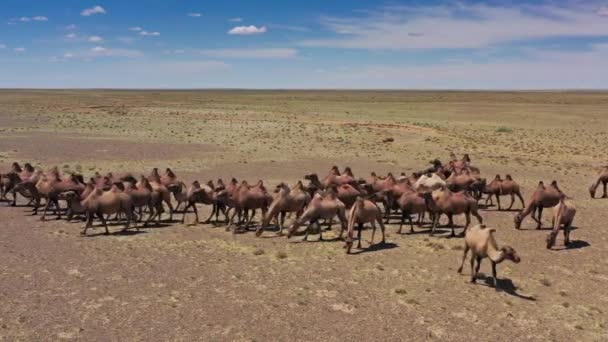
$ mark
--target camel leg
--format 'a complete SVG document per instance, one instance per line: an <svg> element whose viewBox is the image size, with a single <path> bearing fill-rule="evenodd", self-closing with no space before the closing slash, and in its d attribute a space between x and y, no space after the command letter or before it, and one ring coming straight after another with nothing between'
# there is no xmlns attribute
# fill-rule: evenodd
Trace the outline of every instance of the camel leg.
<svg viewBox="0 0 608 342"><path fill-rule="evenodd" d="M376 231L376 225L374 221L371 222L372 230L372 234L370 244L373 244Z"/></svg>
<svg viewBox="0 0 608 342"><path fill-rule="evenodd" d="M192 205L191 201L190 203L189 201L188 203L184 205L184 209L182 213L183 214L182 217L181 223L184 224L185 222L185 220L188 210ZM175 208L175 211L178 212L177 209L180 204L179 202L178 204Z"/></svg>
<svg viewBox="0 0 608 342"><path fill-rule="evenodd" d="M470 224L471 219L470 218L470 213L466 211L465 216L466 221L465 226L463 232L462 231L461 236L465 236L467 230Z"/></svg>
<svg viewBox="0 0 608 342"><path fill-rule="evenodd" d="M319 240L317 241L325 241L323 240L322 231L323 231L318 223L317 224L319 232ZM330 230L331 228L331 224L333 219L334 218L330 219Z"/></svg>
<svg viewBox="0 0 608 342"><path fill-rule="evenodd" d="M457 236L455 234L455 230L453 220L453 216L452 214L448 214L448 223L451 228L451 236L453 237Z"/></svg>
<svg viewBox="0 0 608 342"><path fill-rule="evenodd" d="M564 227L563 236L564 234L564 245L567 246L570 244L570 237L569 239L570 233L570 229L571 227L569 223L568 225Z"/></svg>
<svg viewBox="0 0 608 342"><path fill-rule="evenodd" d="M284 211L280 213L279 228L279 230L278 235L281 236L283 235L284 224L286 216L286 211L285 213Z"/></svg>
<svg viewBox="0 0 608 342"><path fill-rule="evenodd" d="M358 223L358 228L357 226L358 232L358 243L357 248L360 249L361 247L361 239L362 235L363 223Z"/></svg>
<svg viewBox="0 0 608 342"><path fill-rule="evenodd" d="M511 210L513 205L514 205L515 199L515 194L513 193L510 194L511 198L511 202L507 210Z"/></svg>
<svg viewBox="0 0 608 342"><path fill-rule="evenodd" d="M401 221L398 232L397 233L397 234L401 234L402 232L402 227L405 221L406 213L406 212L402 210ZM410 218L410 223L411 221L411 216Z"/></svg>
<svg viewBox="0 0 608 342"><path fill-rule="evenodd" d="M438 212L433 214L433 219L431 231L430 236L434 236L435 231L439 218Z"/></svg>
<svg viewBox="0 0 608 342"><path fill-rule="evenodd" d="M603 182L603 194L602 198L608 198L607 187L608 189L608 182Z"/></svg>
<svg viewBox="0 0 608 342"><path fill-rule="evenodd" d="M226 231L230 231L230 230L234 224L234 219L239 211L235 209L235 210L231 217L230 218L228 225L226 228ZM239 218L240 220L240 217Z"/></svg>
<svg viewBox="0 0 608 342"><path fill-rule="evenodd" d="M495 194L495 195L497 202L499 212L501 209L502 211L501 206L500 200L500 196L499 194Z"/></svg>
<svg viewBox="0 0 608 342"><path fill-rule="evenodd" d="M475 283L476 281L476 274L474 269L475 265L475 253L472 253L470 260L471 276L471 283Z"/></svg>
<svg viewBox="0 0 608 342"><path fill-rule="evenodd" d="M472 282L476 282L477 275L478 275L482 259L482 258L478 256L476 259L477 263L475 269L474 277L472 281ZM475 255L474 252L473 255Z"/></svg>
<svg viewBox="0 0 608 342"><path fill-rule="evenodd" d="M494 288L497 288L497 279L496 264L495 262L491 262L492 264L493 283Z"/></svg>
<svg viewBox="0 0 608 342"><path fill-rule="evenodd" d="M492 199L492 194L488 194L488 195L485 200L484 205L487 209L488 206L488 202Z"/></svg>
<svg viewBox="0 0 608 342"><path fill-rule="evenodd" d="M42 220L40 221L44 221L46 216L47 211L50 205L51 201L47 199L47 202L46 200L45 206L43 210L43 213L40 219Z"/></svg>
<svg viewBox="0 0 608 342"><path fill-rule="evenodd" d="M463 255L462 259L461 264L457 271L459 273L461 273L467 256L469 249L468 245L465 242L465 246Z"/></svg>
<svg viewBox="0 0 608 342"><path fill-rule="evenodd" d="M413 220L412 222L411 214L408 214L408 218L410 225L410 233L414 233L414 229Z"/></svg>
<svg viewBox="0 0 608 342"><path fill-rule="evenodd" d="M541 206L539 207L538 208L538 218L537 222L538 224L536 229L539 230L541 229L542 225L542 215L543 207Z"/></svg>
<svg viewBox="0 0 608 342"><path fill-rule="evenodd" d="M380 216L375 219L380 226L382 237L381 243L384 244L386 243L385 234L385 225L383 224L381 216ZM410 218L410 224L411 222L411 216L409 216ZM375 223L374 225L374 232L375 230ZM373 241L373 236L372 238L372 243Z"/></svg>
<svg viewBox="0 0 608 342"><path fill-rule="evenodd" d="M98 212L97 215L98 217L101 221L105 228L105 235L109 235L110 234L109 231L107 224L106 219L103 214L102 214Z"/></svg>
<svg viewBox="0 0 608 342"><path fill-rule="evenodd" d="M123 232L124 232L128 230L129 229L133 214L132 210L130 211L125 211L126 221L125 227L120 231Z"/></svg>
<svg viewBox="0 0 608 342"><path fill-rule="evenodd" d="M203 223L206 224L210 223L213 216L216 215L216 222L218 221L218 217L217 212L218 214L218 207L216 203L212 204L212 210L210 215L209 216Z"/></svg>
<svg viewBox="0 0 608 342"><path fill-rule="evenodd" d="M88 228L92 226L93 217L91 213L92 212L87 211L86 214L86 218L87 222L86 222L84 230L81 233L81 235L86 235Z"/></svg>
<svg viewBox="0 0 608 342"><path fill-rule="evenodd" d="M523 197L520 192L516 192L517 197L520 199L522 206L522 208L525 208L525 203Z"/></svg>
<svg viewBox="0 0 608 342"><path fill-rule="evenodd" d="M199 222L198 210L196 204L197 203L193 203L192 205L195 216L195 224L198 224Z"/></svg>

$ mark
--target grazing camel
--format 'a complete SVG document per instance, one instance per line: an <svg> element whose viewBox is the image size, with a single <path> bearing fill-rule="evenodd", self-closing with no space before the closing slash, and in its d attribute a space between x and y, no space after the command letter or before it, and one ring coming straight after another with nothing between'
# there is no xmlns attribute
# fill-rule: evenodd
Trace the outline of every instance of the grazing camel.
<svg viewBox="0 0 608 342"><path fill-rule="evenodd" d="M482 259L489 258L492 264L493 286L497 288L497 278L496 265L505 260L510 260L518 264L521 260L516 251L511 246L504 246L499 249L493 234L496 230L492 228L486 228L480 225L473 225L466 233L464 251L461 264L457 271L461 274L469 250L473 250L470 261L471 269L471 283L475 283L480 267ZM475 259L478 263L474 269Z"/></svg>
<svg viewBox="0 0 608 342"><path fill-rule="evenodd" d="M605 166L600 172L596 181L590 186L589 190L591 197L591 198L595 198L596 191L600 184L604 185L603 186L603 193L602 198L608 198L607 188L608 186L608 166Z"/></svg>
<svg viewBox="0 0 608 342"><path fill-rule="evenodd" d="M323 195L319 194L315 194L305 211L291 226L288 231L288 239L296 232L298 228L306 222L310 223L306 230L306 232L303 241L306 241L310 231L310 225L317 224L319 219L330 220L337 215L341 223L340 239L342 236L343 232L347 227L347 220L345 214L346 209L344 203L337 198L336 194L331 191ZM322 232L319 228L319 241L323 241Z"/></svg>
<svg viewBox="0 0 608 342"><path fill-rule="evenodd" d="M542 214L543 208L550 208L556 206L565 196L558 187L556 181L553 181L549 187L545 187L544 183L540 181L535 191L532 195L524 209L515 215L514 220L515 228L520 230L523 219L527 216L531 214L533 219L537 222L537 229L541 229L542 221ZM538 211L538 218L534 216L534 211Z"/></svg>
<svg viewBox="0 0 608 342"><path fill-rule="evenodd" d="M104 191L100 189L96 189L85 199L80 203L86 212L87 222L84 229L81 233L81 235L86 235L87 230L92 226L94 216L97 216L101 221L105 228L105 233L109 235L109 230L106 222L105 215L120 214L118 213L125 214L127 220L125 226L122 231L126 231L129 227L133 216L133 204L130 196L127 194L119 190L115 184L109 191Z"/></svg>
<svg viewBox="0 0 608 342"><path fill-rule="evenodd" d="M370 244L373 244L376 227L376 223L380 225L382 237L381 243L385 244L385 227L382 218L382 213L376 204L369 200L365 200L359 197L349 211L347 237L345 242L346 253L349 254L352 248L355 225L357 225L358 235L357 239L358 241L357 248L361 249L361 238L363 226L366 223L371 223L373 231Z"/></svg>
<svg viewBox="0 0 608 342"><path fill-rule="evenodd" d="M477 201L469 195L464 192L453 192L446 188L442 188L429 193L424 194L429 211L434 213L432 229L430 235L433 236L441 214L447 214L449 221L449 225L451 228L451 237L455 236L453 219L453 215L465 214L466 222L463 233L464 236L470 223L470 216L471 214L477 218L480 225L484 222L478 212Z"/></svg>
<svg viewBox="0 0 608 342"><path fill-rule="evenodd" d="M546 243L547 249L551 249L555 244L557 235L561 227L563 227L564 245L567 246L570 244L570 232L572 227L572 223L576 214L576 206L573 200L569 198L563 198L553 209L553 231L547 236Z"/></svg>
<svg viewBox="0 0 608 342"><path fill-rule="evenodd" d="M296 212L296 219L300 217L304 209L311 202L311 197L305 189L301 181L298 181L295 186L291 189L284 183L281 183L276 187L278 191L276 196L269 207L268 214L263 219L262 223L256 231L256 236L260 236L271 221L280 215L280 219L277 219L279 228L278 235L282 235L286 213Z"/></svg>
<svg viewBox="0 0 608 342"><path fill-rule="evenodd" d="M512 207L515 201L515 195L521 200L522 208L525 208L525 203L522 195L521 194L520 186L515 182L509 174L507 174L504 180L498 175L484 188L483 193L488 195L485 202L486 207L489 203L487 202L492 200L492 196L495 196L498 206L498 210L502 210L500 200L500 196L505 195L511 195L511 202L507 210L511 210Z"/></svg>

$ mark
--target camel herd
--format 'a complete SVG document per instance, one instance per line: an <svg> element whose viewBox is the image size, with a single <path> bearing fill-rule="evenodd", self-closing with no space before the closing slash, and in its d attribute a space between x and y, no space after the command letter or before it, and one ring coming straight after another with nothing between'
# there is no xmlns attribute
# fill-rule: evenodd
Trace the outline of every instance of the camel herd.
<svg viewBox="0 0 608 342"><path fill-rule="evenodd" d="M324 178L314 173L306 175L292 187L282 182L269 192L261 180L252 185L245 181L238 182L234 177L227 184L221 179L203 184L197 181L186 184L168 167L162 176L156 168L147 176L135 177L129 174L96 174L88 180L77 174L61 174L56 167L45 173L28 163L22 166L15 162L9 171L0 175L0 198L15 207L19 197L25 198L36 216L41 208L43 221L50 209L59 220L64 213L68 221L78 218L86 222L81 234L86 235L96 218L109 234L107 221L124 222L123 231L133 227L138 230L152 223L160 224L163 214L168 213L168 220L172 223L174 213L180 213L182 224L190 210L195 215L195 223L199 222L198 205L211 206L211 214L204 222L224 223L233 234L255 228L255 235L259 237L268 229L276 227L280 236L287 228L287 238L291 238L301 227L305 227L304 242L313 229L318 230L319 239L323 241L323 230L329 230L336 219L340 225L338 240L343 240L346 252L350 254L356 238L357 248L361 248L361 236L364 225L372 226L372 245L377 226L381 231L381 244L385 243L385 225L389 223L394 213L399 213L400 225L396 233L401 234L403 225L407 220L413 233L415 223L419 228L424 224L426 215L431 219L430 236L436 234L441 216L446 216L452 237L456 235L453 220L454 215L464 215L466 220L463 233L465 248L460 272L469 251L473 251L470 264L473 283L482 259L487 257L491 260L494 278L496 277L496 265L504 260L519 262L520 258L512 247L506 246L499 248L494 236L495 229L485 227L479 210L496 200L498 209L502 211L501 196L510 196L511 200L507 210L511 210L517 196L523 208L514 216L514 227L519 230L525 217L531 215L540 230L543 208L553 208L553 229L546 239L546 248L553 248L559 229L564 231L564 245L570 244L570 232L576 211L575 203L561 191L554 180L548 187L541 180L526 204L520 187L510 175L497 176L489 183L481 177L479 168L472 165L470 157L465 154L460 160L453 155L445 166L440 160L433 160L430 167L410 175L402 174L397 177L390 173L382 178L373 172L368 178L356 178L349 166L341 172L335 165ZM589 190L591 197L595 197L597 188L603 184L603 197L607 197L608 171L606 166ZM253 220L259 209L262 218L256 226ZM295 216L289 226L285 226L286 216ZM470 227L471 214L479 223ZM322 230L320 222L328 226Z"/></svg>

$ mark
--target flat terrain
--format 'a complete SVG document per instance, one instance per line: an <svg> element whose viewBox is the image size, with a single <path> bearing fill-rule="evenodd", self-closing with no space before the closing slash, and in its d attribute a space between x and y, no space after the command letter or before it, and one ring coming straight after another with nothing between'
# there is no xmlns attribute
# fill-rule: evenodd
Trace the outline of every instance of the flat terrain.
<svg viewBox="0 0 608 342"><path fill-rule="evenodd" d="M0 170L4 172L13 161L30 162L45 169L57 165L61 170L85 173L120 171L147 175L152 167L171 167L183 180L231 179L264 180L270 187L283 180L291 184L310 171L325 175L333 164L352 167L356 177L367 177L371 171L400 173L423 169L432 158L448 159L449 153L469 153L486 178L509 173L522 185L526 200L539 180L557 180L564 192L575 199L578 209L572 247L564 250L560 234L556 250L546 250L543 243L548 230L538 231L529 217L520 232L513 228L513 212L497 212L493 206L481 213L488 226L496 228L499 243L514 246L523 262L499 264L500 291L487 286L483 279L471 286L467 266L463 275L457 274L463 242L444 233L430 239L424 227L413 234L396 235L397 224L388 225L387 245L369 247L370 231L365 231L363 249L347 257L340 242L305 242L276 237L270 232L256 239L251 232L234 237L219 226L169 224L132 234L97 235L103 231L98 227L89 238L78 235L84 224L29 217L29 208L0 206L0 340L96 340L329 341L468 340L599 341L608 339L608 199L590 199L587 190L602 165L608 164L606 153L608 137L608 92L499 92L181 91L20 91L0 90ZM480 270L491 274L487 259ZM546 212L544 226L551 223Z"/></svg>

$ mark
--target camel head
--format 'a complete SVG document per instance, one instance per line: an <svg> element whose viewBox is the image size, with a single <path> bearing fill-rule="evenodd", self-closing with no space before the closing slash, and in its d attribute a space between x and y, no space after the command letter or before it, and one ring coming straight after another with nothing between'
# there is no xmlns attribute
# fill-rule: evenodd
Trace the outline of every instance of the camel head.
<svg viewBox="0 0 608 342"><path fill-rule="evenodd" d="M230 183L233 185L237 185L238 183L237 179L233 177L234 178L232 178Z"/></svg>
<svg viewBox="0 0 608 342"><path fill-rule="evenodd" d="M14 162L12 165L11 170L11 172L19 173L22 172L22 169L18 162Z"/></svg>
<svg viewBox="0 0 608 342"><path fill-rule="evenodd" d="M508 246L504 246L500 249L503 253L505 259L508 260L509 260L515 263L519 263L521 260L516 251L512 247Z"/></svg>
<svg viewBox="0 0 608 342"><path fill-rule="evenodd" d="M519 211L514 217L514 224L516 229L520 229L521 228L521 224L523 219L523 216L522 211Z"/></svg>
<svg viewBox="0 0 608 342"><path fill-rule="evenodd" d="M591 198L595 198L596 191L599 184L600 183L594 183L589 187L589 191Z"/></svg>
<svg viewBox="0 0 608 342"><path fill-rule="evenodd" d="M309 174L304 176L304 179L307 180L314 182L318 182L319 180L318 175L315 173L311 174Z"/></svg>
<svg viewBox="0 0 608 342"><path fill-rule="evenodd" d="M433 165L434 168L438 168L442 167L442 164L440 160L436 158L436 159L433 160L429 162L429 163Z"/></svg>

